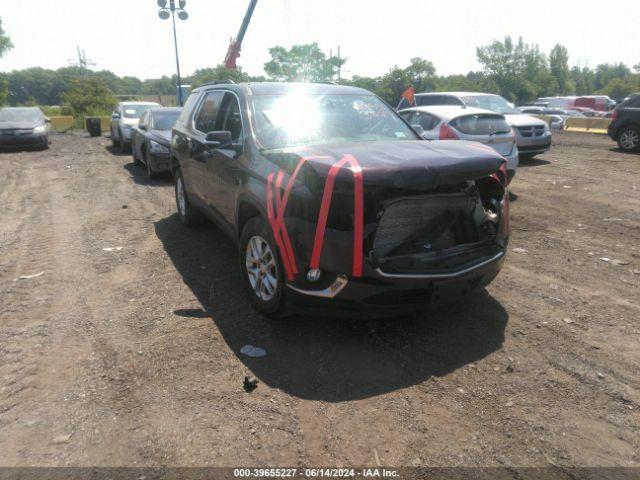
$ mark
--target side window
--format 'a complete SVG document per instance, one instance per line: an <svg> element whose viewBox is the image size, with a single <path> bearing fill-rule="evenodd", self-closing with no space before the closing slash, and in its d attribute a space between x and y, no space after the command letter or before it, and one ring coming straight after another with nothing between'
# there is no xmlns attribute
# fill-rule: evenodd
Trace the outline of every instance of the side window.
<svg viewBox="0 0 640 480"><path fill-rule="evenodd" d="M628 106L631 107L636 108L640 108L640 95L638 95L630 101Z"/></svg>
<svg viewBox="0 0 640 480"><path fill-rule="evenodd" d="M236 143L242 140L242 122L240 108L237 97L234 94L226 92L222 103L221 116L221 123L219 128L220 130L231 131L232 139Z"/></svg>
<svg viewBox="0 0 640 480"><path fill-rule="evenodd" d="M400 115L407 123L412 124L413 124L416 117L416 113L412 111L413 112L405 112L400 114Z"/></svg>
<svg viewBox="0 0 640 480"><path fill-rule="evenodd" d="M429 114L423 113L418 113L417 123L421 125L425 131L432 130L436 126L439 121L437 118Z"/></svg>
<svg viewBox="0 0 640 480"><path fill-rule="evenodd" d="M148 111L144 112L146 113L143 113L139 120L138 126L142 126L146 125L147 118L148 114Z"/></svg>
<svg viewBox="0 0 640 480"><path fill-rule="evenodd" d="M195 129L201 132L206 133L216 130L216 122L224 94L222 91L211 91L206 94L199 111L196 116L194 123Z"/></svg>

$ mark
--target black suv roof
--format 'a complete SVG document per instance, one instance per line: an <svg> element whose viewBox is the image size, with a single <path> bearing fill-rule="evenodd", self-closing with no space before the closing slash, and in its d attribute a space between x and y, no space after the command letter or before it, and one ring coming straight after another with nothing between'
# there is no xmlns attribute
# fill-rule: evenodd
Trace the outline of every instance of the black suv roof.
<svg viewBox="0 0 640 480"><path fill-rule="evenodd" d="M361 88L339 85L319 83L300 83L294 82L290 83L280 82L250 82L241 84L229 83L225 83L205 84L193 90L194 92L198 92L204 89L225 87L232 90L240 88L248 95L279 95L288 93L294 90L302 90L306 93L313 94L357 95L374 95L369 91Z"/></svg>

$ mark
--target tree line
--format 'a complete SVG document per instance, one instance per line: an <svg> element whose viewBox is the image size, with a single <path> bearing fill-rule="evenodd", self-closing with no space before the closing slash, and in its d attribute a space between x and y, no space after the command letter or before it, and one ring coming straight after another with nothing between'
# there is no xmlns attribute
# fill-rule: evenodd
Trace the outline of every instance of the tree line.
<svg viewBox="0 0 640 480"><path fill-rule="evenodd" d="M213 80L256 81L272 80L281 81L331 82L360 87L372 91L392 105L396 105L402 92L411 84L417 92L446 91L479 91L499 94L518 105L541 96L605 94L619 101L630 93L640 91L640 63L631 68L622 63L602 64L594 68L570 66L568 49L558 43L548 54L541 51L537 45L507 37L476 49L476 57L483 69L455 75L439 75L431 61L423 58L413 58L406 67L394 66L386 73L376 77L354 76L349 79L340 78L338 71L349 60L326 55L316 43L294 46L289 49L279 46L268 49L271 59L264 66L265 76L252 76L242 71L227 70L222 65L199 69L182 80L194 87ZM73 113L90 113L107 110L117 95L160 95L175 94L176 75L144 80L131 76L120 77L107 70L95 71L84 71L78 67L69 66L53 70L37 67L0 73L0 104L19 105L68 105ZM13 47L11 41L4 33L0 19L0 57Z"/></svg>

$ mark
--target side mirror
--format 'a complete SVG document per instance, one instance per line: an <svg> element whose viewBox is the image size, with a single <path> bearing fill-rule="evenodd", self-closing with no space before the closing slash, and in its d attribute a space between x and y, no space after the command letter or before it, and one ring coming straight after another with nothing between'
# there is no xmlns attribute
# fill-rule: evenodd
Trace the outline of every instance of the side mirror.
<svg viewBox="0 0 640 480"><path fill-rule="evenodd" d="M45 117L45 119L44 119L46 123L51 123L51 119L49 117Z"/></svg>
<svg viewBox="0 0 640 480"><path fill-rule="evenodd" d="M120 114L116 113L113 113L111 117L113 120L117 120L120 119Z"/></svg>
<svg viewBox="0 0 640 480"><path fill-rule="evenodd" d="M138 127L140 130L145 131L147 130L147 127L143 124L139 124Z"/></svg>
<svg viewBox="0 0 640 480"><path fill-rule="evenodd" d="M411 124L412 128L421 136L425 135L424 134L424 129L421 125L417 124Z"/></svg>
<svg viewBox="0 0 640 480"><path fill-rule="evenodd" d="M232 135L230 131L214 131L207 133L204 143L207 147L212 148L219 148L223 146L230 145L232 142Z"/></svg>

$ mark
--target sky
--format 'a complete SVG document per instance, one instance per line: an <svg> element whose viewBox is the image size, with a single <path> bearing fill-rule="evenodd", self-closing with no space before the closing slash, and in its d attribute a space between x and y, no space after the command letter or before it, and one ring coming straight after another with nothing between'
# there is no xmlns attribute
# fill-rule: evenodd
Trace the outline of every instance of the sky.
<svg viewBox="0 0 640 480"><path fill-rule="evenodd" d="M342 75L379 76L395 65L406 66L412 57L423 57L433 62L439 74L466 73L480 68L476 60L475 47L509 35L537 44L547 53L558 42L568 47L571 65L594 67L601 63L623 62L631 66L640 62L640 0L611 0L606 9L601 3L569 0L483 0L434 1L430 0L259 0L237 64L250 75L261 75L271 47L317 42L327 54L340 46L342 56L347 58ZM76 56L76 46L80 45L99 70L110 70L120 76L130 75L145 79L175 74L175 60L170 22L158 19L156 0L0 0L0 19L16 47L0 60L0 72L36 66L54 69L68 65ZM231 37L236 35L249 2L245 0L187 0L188 20L177 25L182 74L222 63Z"/></svg>

